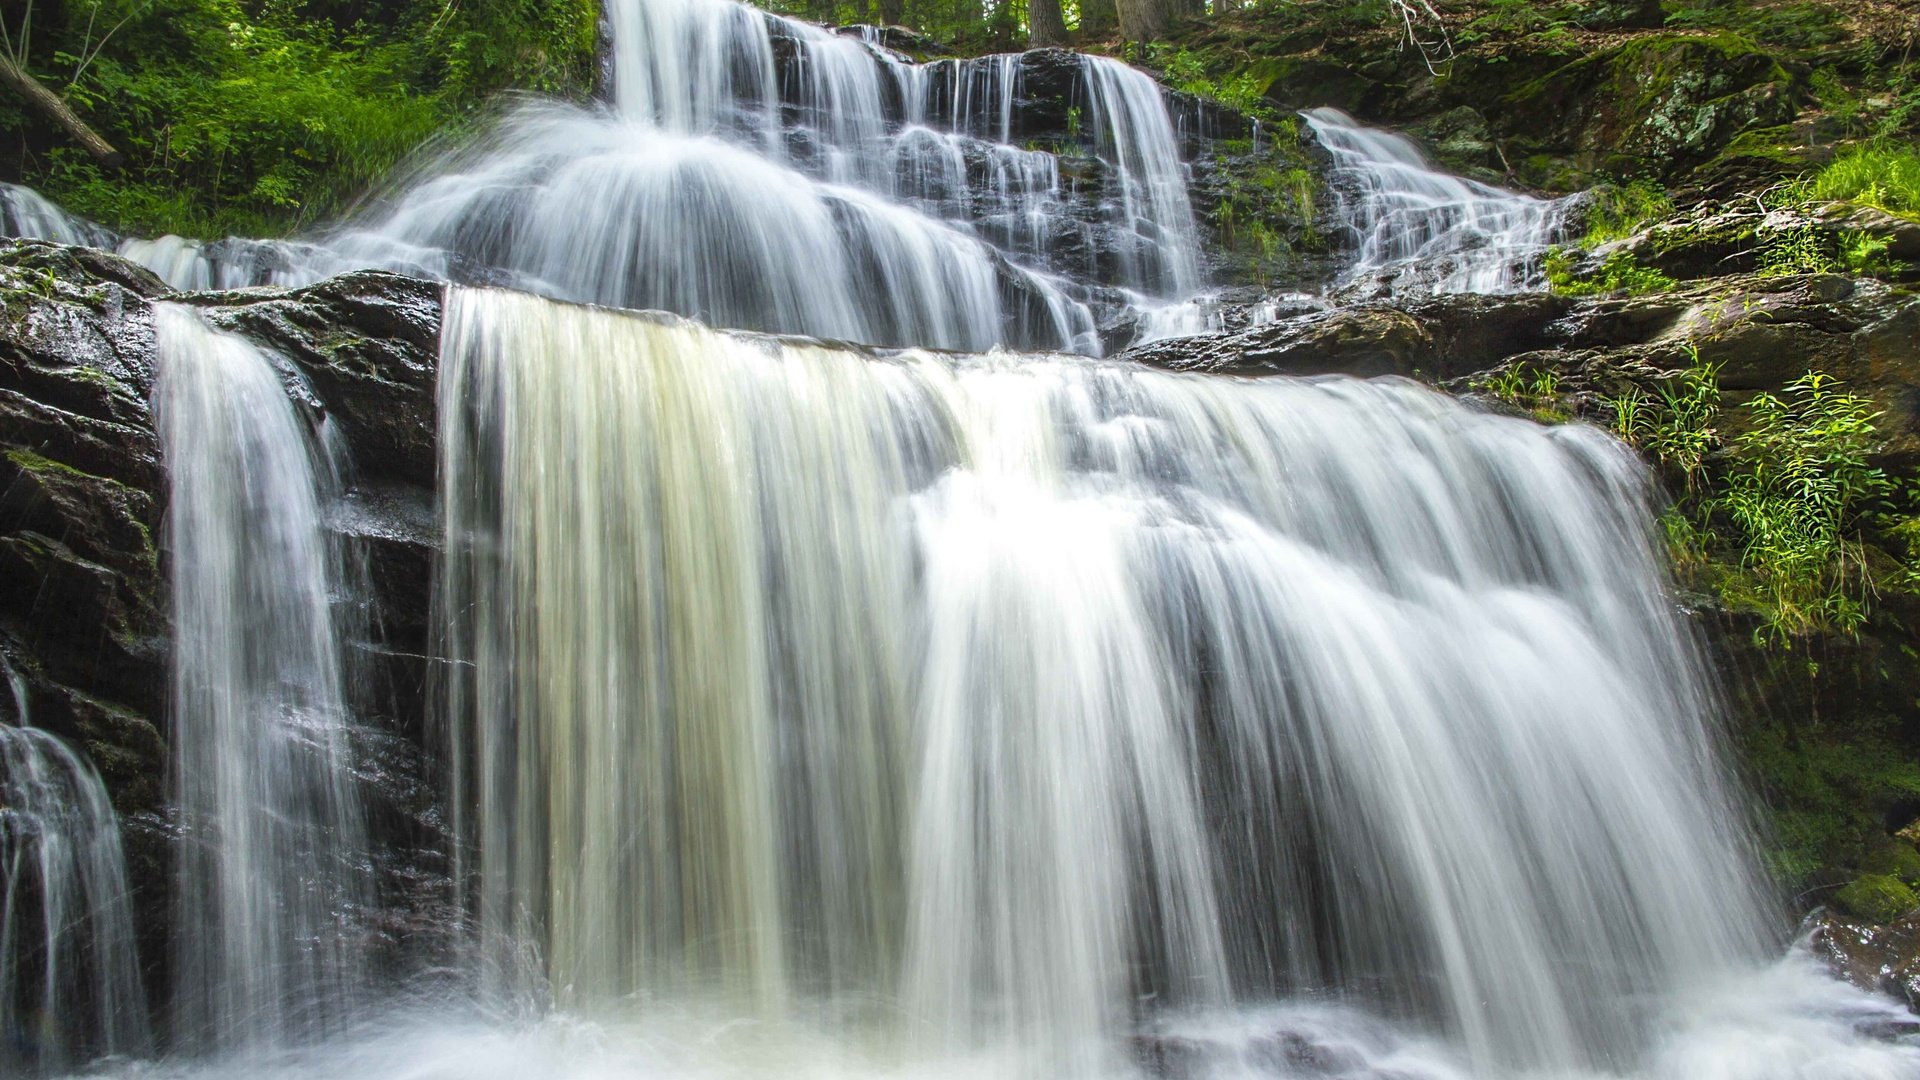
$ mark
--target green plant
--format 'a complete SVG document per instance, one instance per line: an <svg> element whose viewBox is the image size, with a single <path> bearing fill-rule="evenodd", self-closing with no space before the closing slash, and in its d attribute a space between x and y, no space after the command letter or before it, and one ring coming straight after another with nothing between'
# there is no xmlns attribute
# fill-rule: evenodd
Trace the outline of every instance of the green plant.
<svg viewBox="0 0 1920 1080"><path fill-rule="evenodd" d="M1477 386L1480 390L1499 400L1525 411L1541 422L1557 423L1566 421L1570 416L1564 406L1558 373L1548 368L1531 368L1522 363L1498 370L1484 377Z"/></svg>
<svg viewBox="0 0 1920 1080"><path fill-rule="evenodd" d="M1854 148L1824 167L1805 184L1802 192L1804 199L1816 201L1847 201L1875 207L1893 213L1920 218L1920 147L1882 143Z"/></svg>
<svg viewBox="0 0 1920 1080"><path fill-rule="evenodd" d="M1759 271L1762 276L1782 276L1831 272L1841 269L1841 263L1830 253L1825 239L1809 225L1774 231L1765 235L1759 250Z"/></svg>
<svg viewBox="0 0 1920 1080"><path fill-rule="evenodd" d="M1637 295L1671 289L1677 284L1672 278L1653 268L1642 266L1629 252L1617 251L1610 254L1595 268L1583 272L1574 253L1566 249L1556 248L1548 253L1542 265L1550 290L1561 295L1576 297L1615 294Z"/></svg>
<svg viewBox="0 0 1920 1080"><path fill-rule="evenodd" d="M1584 207L1586 230L1580 241L1580 246L1589 250L1605 243L1635 235L1646 225L1672 215L1675 203L1665 188L1655 180L1639 179L1623 185L1598 188L1592 194Z"/></svg>
<svg viewBox="0 0 1920 1080"><path fill-rule="evenodd" d="M1735 437L1724 492L1713 504L1736 526L1742 566L1752 574L1764 600L1765 624L1760 632L1778 644L1817 630L1854 633L1864 621L1873 583L1858 533L1864 518L1895 493L1895 482L1870 459L1878 440L1878 412L1869 400L1840 389L1830 376L1812 371L1777 394L1762 392L1747 404L1748 426Z"/></svg>

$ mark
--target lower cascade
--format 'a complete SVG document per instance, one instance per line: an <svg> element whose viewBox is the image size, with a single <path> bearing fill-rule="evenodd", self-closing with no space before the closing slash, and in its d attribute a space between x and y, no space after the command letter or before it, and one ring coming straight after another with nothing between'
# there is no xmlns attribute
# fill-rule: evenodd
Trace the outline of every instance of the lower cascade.
<svg viewBox="0 0 1920 1080"><path fill-rule="evenodd" d="M1788 397L1874 366L1860 397L1806 416L1852 441L1830 455L1896 486L1863 446L1914 342L1913 275L1739 272L1726 294L1648 265L1670 296L1576 295L1546 260L1583 196L1544 199L1441 171L1411 139L1328 108L1265 113L1341 51L1317 34L1310 63L1212 76L1188 49L1138 51L1178 84L1260 96L1264 126L1113 59L1061 50L946 58L899 25L827 29L731 0L604 0L598 102L514 98L413 157L345 217L301 240L123 236L0 182L0 233L49 238L0 251L0 805L0 1076L187 1080L1920 1080L1920 1020L1872 986L1878 960L1833 942L1920 926L1900 877L1897 916L1789 933L1721 727L1726 710L1658 529L1664 498L1639 453L1590 423L1602 401L1631 439L1656 387L1701 386L1695 464L1744 453L1733 412L1808 358ZM402 66L371 35L412 33L491 48L449 2L427 22L361 16L338 48L445 85L435 109L480 69ZM1806 98L1819 124L1769 120L1750 135L1840 125L1825 89L1755 82L1703 105L1717 127ZM1447 102L1450 130L1505 164L1509 127L1421 81L1388 116ZM1878 258L1915 236L1890 209L1830 238ZM1604 31L1582 25L1574 74L1596 63ZM1720 405L1722 352L1754 355ZM1269 23L1284 9L1367 5L1212 5ZM1724 45L1677 21L1660 47ZM1462 396L1412 380L1296 373L1412 371ZM294 204L284 178L245 197Z"/></svg>
<svg viewBox="0 0 1920 1080"><path fill-rule="evenodd" d="M358 988L353 920L371 897L365 838L349 756L343 657L332 608L340 575L320 525L332 464L290 401L272 358L240 336L217 330L190 307L159 303L154 309L159 357L153 406L169 472L168 534L175 608L173 735L177 808L187 836L179 848L175 940L174 1039L186 1046L232 1048L312 1036L346 1014Z"/></svg>
<svg viewBox="0 0 1920 1080"><path fill-rule="evenodd" d="M454 801L487 971L572 1013L603 1018L662 1010L850 1032L873 1061L973 1061L986 1076L1125 1073L1145 1046L1187 1045L1182 1026L1257 1002L1319 1002L1344 1047L1362 1015L1446 1045L1411 1075L1624 1075L1662 1065L1662 1032L1728 985L1762 978L1771 921L1748 874L1739 815L1719 775L1700 660L1663 594L1640 466L1607 437L1480 414L1409 382L1205 379L1077 358L882 354L717 332L669 317L595 312L504 292L451 290L441 372L444 632L459 675L449 693ZM1887 1071L1915 1062L1883 1047Z"/></svg>
<svg viewBox="0 0 1920 1080"><path fill-rule="evenodd" d="M118 823L99 775L56 735L31 727L26 685L1 657L0 673L5 675L12 723L0 723L0 1072L10 1075L70 1068L99 1055L140 1055L153 1049L137 963Z"/></svg>

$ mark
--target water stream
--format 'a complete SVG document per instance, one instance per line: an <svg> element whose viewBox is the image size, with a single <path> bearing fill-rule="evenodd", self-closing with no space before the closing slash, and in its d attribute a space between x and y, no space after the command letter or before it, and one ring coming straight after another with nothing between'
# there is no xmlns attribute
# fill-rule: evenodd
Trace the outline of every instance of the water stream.
<svg viewBox="0 0 1920 1080"><path fill-rule="evenodd" d="M26 681L0 656L0 675L6 679L11 717L0 725L0 1072L29 1074L71 1068L103 1055L144 1055L153 1047L135 950L130 898L117 820L103 783L91 765L54 734L32 727Z"/></svg>
<svg viewBox="0 0 1920 1080"><path fill-rule="evenodd" d="M323 499L334 481L332 462L289 398L286 370L243 337L215 329L192 307L155 305L157 360L153 404L169 476L167 548L173 603L172 741L175 806L181 821L174 922L173 1040L198 1049L273 1046L314 1037L361 1005L357 919L371 898L366 835L349 749L344 660L332 605L340 574L322 527Z"/></svg>

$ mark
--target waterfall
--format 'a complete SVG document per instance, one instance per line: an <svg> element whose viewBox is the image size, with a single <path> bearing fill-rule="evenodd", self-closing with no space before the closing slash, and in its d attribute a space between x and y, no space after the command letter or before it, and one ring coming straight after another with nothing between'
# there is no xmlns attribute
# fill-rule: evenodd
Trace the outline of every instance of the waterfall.
<svg viewBox="0 0 1920 1080"><path fill-rule="evenodd" d="M355 925L370 894L366 839L350 756L341 642L332 608L339 577L321 522L335 467L294 408L281 366L245 339L215 329L191 307L159 303L154 306L158 361L152 401L170 480L166 544L174 606L172 739L175 804L182 825L175 914L174 1038L187 1046L247 1046L300 1038L326 1029L356 997L361 949Z"/></svg>
<svg viewBox="0 0 1920 1080"><path fill-rule="evenodd" d="M1353 234L1357 255L1348 279L1387 278L1397 294L1504 293L1544 289L1541 262L1564 218L1565 200L1539 199L1436 170L1412 140L1393 132L1365 127L1337 109L1317 108L1302 114L1320 142L1333 155L1337 209Z"/></svg>
<svg viewBox="0 0 1920 1080"><path fill-rule="evenodd" d="M903 1047L1007 1051L1012 1071L1099 1072L1139 1019L1277 996L1326 995L1445 1033L1476 1071L1630 1069L1646 1054L1660 1013L1695 986L1754 966L1770 925L1716 761L1700 657L1665 596L1641 467L1601 433L1486 416L1409 382L1208 379L1064 357L867 354L805 342L729 335L669 318L578 310L522 295L454 289L448 301L441 384L445 631L466 676L451 693L457 805L488 954L571 1009L603 1009L628 997L713 1000L767 1018L825 1000L894 1026Z"/></svg>
<svg viewBox="0 0 1920 1080"><path fill-rule="evenodd" d="M0 725L0 1066L10 1074L68 1069L101 1055L140 1055L151 1049L146 1002L136 957L129 895L117 819L98 774L57 736L30 726L26 685L1 656L0 671L7 678L14 723Z"/></svg>
<svg viewBox="0 0 1920 1080"><path fill-rule="evenodd" d="M621 0L610 5L612 109L535 103L509 111L487 139L429 167L383 214L331 236L310 274L372 264L442 277L501 275L516 287L564 299L674 311L715 324L879 343L980 350L998 344L1095 352L1094 286L1118 286L1146 297L1183 299L1200 287L1197 238L1180 151L1157 83L1127 66L1098 57L1072 57L1074 96L1086 103L1089 150L1111 174L1095 223L1075 215L1052 153L1012 145L1026 58L1012 55L914 65L858 39L755 11L731 0ZM1097 230L1113 255L1097 266L1085 255Z"/></svg>
<svg viewBox="0 0 1920 1080"><path fill-rule="evenodd" d="M59 243L110 248L114 242L113 234L105 228L68 213L32 189L11 183L0 182L0 236L14 236L48 240Z"/></svg>

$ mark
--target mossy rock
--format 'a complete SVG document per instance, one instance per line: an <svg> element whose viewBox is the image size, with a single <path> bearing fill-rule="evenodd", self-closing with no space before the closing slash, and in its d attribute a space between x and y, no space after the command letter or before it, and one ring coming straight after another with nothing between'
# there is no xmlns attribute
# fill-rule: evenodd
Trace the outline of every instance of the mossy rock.
<svg viewBox="0 0 1920 1080"><path fill-rule="evenodd" d="M1678 176L1719 155L1734 138L1751 129L1786 124L1794 118L1801 93L1796 78L1770 54L1740 36L1663 33L1642 36L1570 63L1509 93L1498 113L1511 137L1533 144L1548 154L1566 155L1584 170L1622 175Z"/></svg>
<svg viewBox="0 0 1920 1080"><path fill-rule="evenodd" d="M1834 904L1849 913L1882 924L1891 923L1920 905L1920 899L1908 885L1892 874L1866 874L1836 892Z"/></svg>

